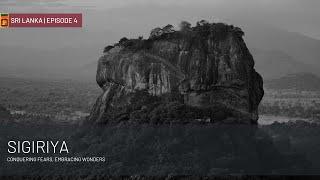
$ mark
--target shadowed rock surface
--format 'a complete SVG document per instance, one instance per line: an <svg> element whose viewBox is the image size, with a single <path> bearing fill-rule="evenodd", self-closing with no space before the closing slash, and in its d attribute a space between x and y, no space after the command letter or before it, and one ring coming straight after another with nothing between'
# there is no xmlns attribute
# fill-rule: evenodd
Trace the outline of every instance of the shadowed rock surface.
<svg viewBox="0 0 320 180"><path fill-rule="evenodd" d="M97 100L88 119L91 123L103 123L127 121L146 123L166 123L212 122L256 124L258 119L257 108L264 94L262 77L254 70L254 60L242 38L244 32L239 28L219 23L200 23L195 27L178 31L155 33L147 40L122 38L119 43L105 49L103 56L99 59L96 79L103 92Z"/></svg>

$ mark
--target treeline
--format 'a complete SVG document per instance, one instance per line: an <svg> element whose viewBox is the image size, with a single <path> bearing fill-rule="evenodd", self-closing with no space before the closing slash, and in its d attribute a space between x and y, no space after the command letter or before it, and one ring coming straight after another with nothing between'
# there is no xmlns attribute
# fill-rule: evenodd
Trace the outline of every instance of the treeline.
<svg viewBox="0 0 320 180"><path fill-rule="evenodd" d="M289 104L285 106L282 105L278 103L264 103L259 106L259 113L261 114L265 114L279 116L295 117L300 118L304 118L316 120L320 120L320 106L312 106L306 107L299 103L293 104Z"/></svg>

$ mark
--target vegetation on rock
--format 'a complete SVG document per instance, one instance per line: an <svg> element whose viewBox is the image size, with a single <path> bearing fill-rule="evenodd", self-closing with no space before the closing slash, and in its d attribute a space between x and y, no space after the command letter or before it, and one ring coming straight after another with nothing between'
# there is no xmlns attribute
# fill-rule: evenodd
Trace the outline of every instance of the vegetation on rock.
<svg viewBox="0 0 320 180"><path fill-rule="evenodd" d="M217 40L222 39L226 37L228 33L232 33L239 37L243 37L244 33L239 27L234 27L233 25L229 25L222 23L210 23L206 20L202 20L198 22L197 21L196 26L192 27L191 23L186 21L182 21L179 25L179 31L175 31L173 25L169 24L162 28L158 27L153 29L150 33L149 39L143 41L143 38L133 39L129 39L125 37L121 38L120 41L113 46L109 45L105 47L104 52L107 52L115 46L121 46L126 48L130 50L134 50L135 51L150 47L150 42L163 39L169 39L170 37L181 36L181 33L197 38L201 38L205 39L209 36Z"/></svg>
<svg viewBox="0 0 320 180"><path fill-rule="evenodd" d="M202 19L193 27L186 21L180 22L180 31L174 31L173 26L169 24L162 28L157 27L151 31L149 39L133 39L123 38L115 46L114 51L110 50L99 59L97 73L97 82L104 92L98 99L89 119L96 122L111 122L119 116L128 121L135 120L139 122L151 122L156 123L193 121L220 122L226 121L256 124L258 117L257 108L263 96L263 86L262 77L254 70L254 60L242 38L243 33L240 28L222 23L210 23ZM144 96L155 96L161 99L168 94L180 97L178 101L166 100L155 101L151 104L146 102L142 103L146 106L151 106L152 108L140 110L133 109L133 111L126 109L127 115L116 115L121 111L116 107L135 106L127 102L133 97L138 96L141 90L146 92Z"/></svg>

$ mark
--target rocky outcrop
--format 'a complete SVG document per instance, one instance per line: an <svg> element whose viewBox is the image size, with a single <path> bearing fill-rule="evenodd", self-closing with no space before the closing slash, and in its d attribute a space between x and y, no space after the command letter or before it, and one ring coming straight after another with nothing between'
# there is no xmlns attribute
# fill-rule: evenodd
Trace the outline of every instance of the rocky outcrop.
<svg viewBox="0 0 320 180"><path fill-rule="evenodd" d="M212 122L234 122L250 124L256 124L258 117L257 108L264 94L262 77L254 70L254 60L242 38L243 32L238 28L220 23L216 24L203 23L191 28L153 36L146 40L138 39L122 40L113 47L108 49L99 60L96 78L98 84L103 90L102 95L98 98L89 118L89 122L106 123L116 119L120 121L134 121L133 114L144 114L143 122L147 122L157 113L168 122L190 119L187 121ZM179 112L186 114L194 114L187 118L183 116ZM177 113L172 109L180 109ZM180 116L171 115L176 113Z"/></svg>

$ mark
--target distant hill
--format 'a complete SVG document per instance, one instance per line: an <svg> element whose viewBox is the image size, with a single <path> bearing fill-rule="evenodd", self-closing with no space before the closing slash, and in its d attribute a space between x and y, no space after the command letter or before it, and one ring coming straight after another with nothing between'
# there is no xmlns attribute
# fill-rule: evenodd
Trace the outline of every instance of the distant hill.
<svg viewBox="0 0 320 180"><path fill-rule="evenodd" d="M95 33L83 31L36 30L24 30L22 34L20 31L6 31L1 38L0 47L0 76L27 78L70 79L95 81L95 74L99 55L102 51L102 47L115 43L119 37L127 35L124 31L115 32L102 29ZM235 22L235 24L239 24L245 33L245 41L253 56L256 63L256 70L261 73L264 79L272 79L281 77L287 74L305 72L311 73L320 76L320 60L320 40L314 39L306 36L302 34L268 26L262 25L258 22ZM141 31L141 27L135 27L130 26L131 30L136 29L137 33ZM126 25L122 24L123 28L119 29L128 29ZM35 39L37 43L27 44ZM143 35L148 36L148 30ZM106 37L102 41L100 37ZM55 36L49 36L50 33ZM38 38L34 39L35 35Z"/></svg>
<svg viewBox="0 0 320 180"><path fill-rule="evenodd" d="M318 68L315 67L311 65L309 65L297 60L293 57L284 52L276 50L264 50L253 48L250 50L254 58L255 62L255 66L256 70L260 73L265 80L268 80L277 78L282 77L288 74L303 73L308 72L313 73L317 75L319 75Z"/></svg>
<svg viewBox="0 0 320 180"><path fill-rule="evenodd" d="M315 67L320 68L320 52L319 54L320 48L320 40L311 38L304 35L300 33L292 32L278 28L273 27L265 25L261 25L257 23L253 23L249 25L242 28L245 33L245 40L250 50L255 49L259 49L267 51L275 51L282 52L288 55L298 62L309 65L313 65Z"/></svg>
<svg viewBox="0 0 320 180"><path fill-rule="evenodd" d="M91 73L84 69L83 68L83 64L87 64L87 61L92 62L92 61L96 62L96 57L86 51L96 51L89 48L64 48L48 50L44 49L34 48L19 46L5 46L0 44L0 55L1 53L0 62L0 76L7 77L30 78L62 79L87 80L93 81L95 77L91 74L95 74L95 70ZM98 47L96 54L99 50Z"/></svg>
<svg viewBox="0 0 320 180"><path fill-rule="evenodd" d="M250 23L244 22L238 24L245 24L242 28L245 33L245 41L255 60L255 67L265 80L268 80L282 77L288 74L303 73L311 73L320 76L320 61L318 61L320 58L320 40L314 39L306 36L302 34L268 26L253 22ZM88 72L94 71L95 72L97 64L97 60L93 59L92 62L83 66L83 71Z"/></svg>
<svg viewBox="0 0 320 180"><path fill-rule="evenodd" d="M293 74L287 75L283 77L276 79L265 81L265 86L266 88L275 89L293 89L311 91L319 91L320 89L320 78L317 76L313 74L309 73L299 73L297 74Z"/></svg>

